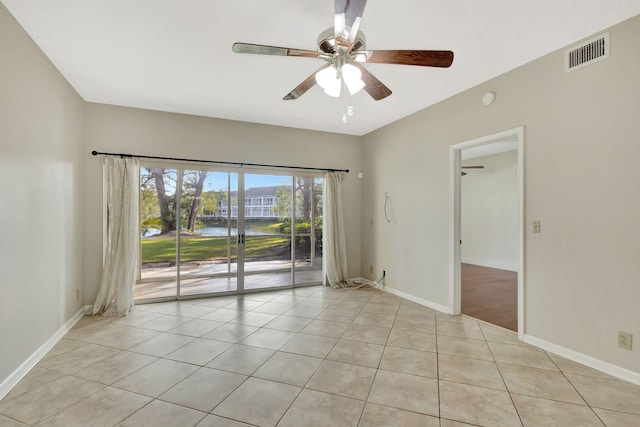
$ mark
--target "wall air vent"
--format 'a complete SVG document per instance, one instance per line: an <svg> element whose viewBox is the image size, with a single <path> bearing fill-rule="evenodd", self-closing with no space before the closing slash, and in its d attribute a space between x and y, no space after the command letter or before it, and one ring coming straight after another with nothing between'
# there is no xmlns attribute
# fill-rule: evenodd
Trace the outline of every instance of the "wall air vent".
<svg viewBox="0 0 640 427"><path fill-rule="evenodd" d="M565 73L576 70L583 67L608 58L610 53L609 33L607 32L584 42L577 46L571 47L565 51Z"/></svg>

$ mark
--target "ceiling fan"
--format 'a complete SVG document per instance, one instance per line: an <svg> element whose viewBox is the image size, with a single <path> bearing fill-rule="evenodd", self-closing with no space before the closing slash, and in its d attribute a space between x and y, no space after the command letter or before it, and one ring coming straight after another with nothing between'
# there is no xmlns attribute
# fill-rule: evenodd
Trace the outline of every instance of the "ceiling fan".
<svg viewBox="0 0 640 427"><path fill-rule="evenodd" d="M352 95L363 89L376 101L388 97L393 92L366 69L362 64L367 63L378 63L438 67L448 67L452 64L454 55L452 51L440 50L367 50L365 36L359 29L364 9L366 5L366 0L335 0L334 26L320 34L316 51L245 43L233 43L233 51L237 53L304 57L321 59L327 62L321 68L302 82L282 99L293 100L300 97L316 84L322 87L327 95L337 97L347 92Z"/></svg>
<svg viewBox="0 0 640 427"><path fill-rule="evenodd" d="M461 166L461 169L484 169L484 166ZM461 175L463 176L467 175L467 173L463 171L461 171Z"/></svg>

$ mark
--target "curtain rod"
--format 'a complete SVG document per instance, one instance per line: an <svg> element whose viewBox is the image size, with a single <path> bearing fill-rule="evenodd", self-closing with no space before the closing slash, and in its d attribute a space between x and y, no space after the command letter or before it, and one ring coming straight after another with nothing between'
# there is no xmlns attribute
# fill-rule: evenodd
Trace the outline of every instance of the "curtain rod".
<svg viewBox="0 0 640 427"><path fill-rule="evenodd" d="M123 157L138 158L162 160L179 161L194 162L210 164L228 165L241 166L239 167L249 166L264 167L288 169L315 171L338 172L349 173L349 169L338 169L320 168L295 166L277 165L253 163L238 162L205 160L167 157L139 155L122 153L117 153L99 152L94 150L90 153L95 156L100 155L106 155Z"/></svg>

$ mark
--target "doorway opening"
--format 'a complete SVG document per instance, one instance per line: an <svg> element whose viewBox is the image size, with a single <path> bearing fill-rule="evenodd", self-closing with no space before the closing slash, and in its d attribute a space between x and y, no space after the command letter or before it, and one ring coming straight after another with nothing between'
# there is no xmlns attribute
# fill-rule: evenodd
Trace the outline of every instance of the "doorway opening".
<svg viewBox="0 0 640 427"><path fill-rule="evenodd" d="M450 310L452 314L465 314L517 332L521 338L524 334L524 266L523 260L524 242L523 198L524 190L524 129L520 127L450 146L450 248Z"/></svg>

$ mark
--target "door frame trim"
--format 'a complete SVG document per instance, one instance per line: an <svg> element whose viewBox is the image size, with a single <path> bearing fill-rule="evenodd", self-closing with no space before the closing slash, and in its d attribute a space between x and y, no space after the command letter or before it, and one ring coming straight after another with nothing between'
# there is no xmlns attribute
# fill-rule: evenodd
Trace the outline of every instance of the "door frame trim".
<svg viewBox="0 0 640 427"><path fill-rule="evenodd" d="M449 240L449 312L453 315L461 315L461 249L460 245L461 233L461 176L460 171L462 150L492 143L497 141L515 137L517 141L517 174L519 192L518 201L518 221L519 225L518 238L519 257L518 262L518 332L519 339L523 339L526 331L525 310L525 266L524 199L525 192L524 183L524 125L514 128L451 145L449 151Z"/></svg>

